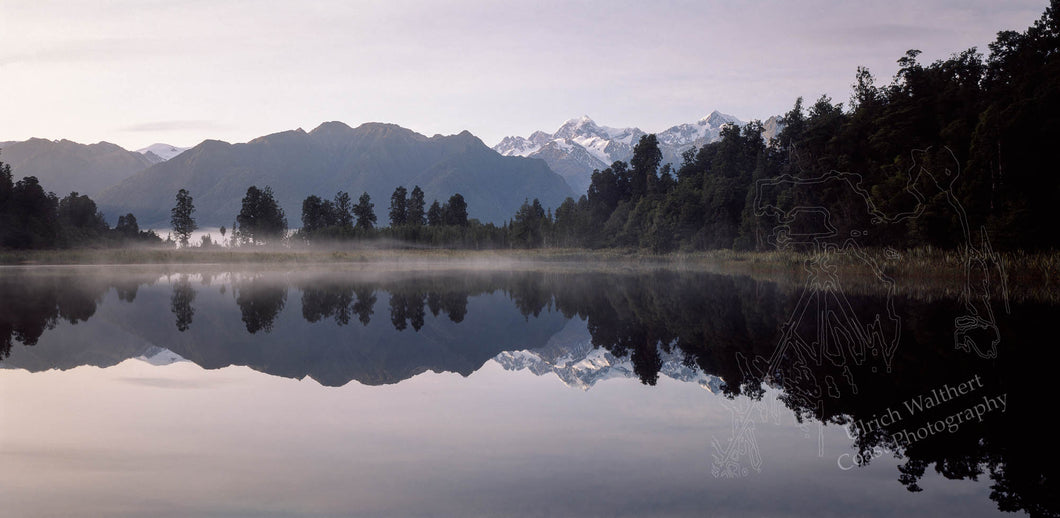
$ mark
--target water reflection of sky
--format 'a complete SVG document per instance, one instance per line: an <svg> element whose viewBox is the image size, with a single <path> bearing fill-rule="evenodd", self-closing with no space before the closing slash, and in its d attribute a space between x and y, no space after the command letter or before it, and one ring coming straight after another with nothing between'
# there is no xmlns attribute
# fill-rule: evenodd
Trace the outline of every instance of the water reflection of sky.
<svg viewBox="0 0 1060 518"><path fill-rule="evenodd" d="M763 462L762 471L740 479L719 479L711 475L711 437L727 435L731 422L727 401L696 385L664 378L653 388L632 379L608 379L587 392L566 387L554 377L503 369L492 361L471 375L424 373L398 384L372 387L353 383L338 388L262 374L240 366L207 371L188 361L158 367L133 358L108 369L89 367L34 373L8 369L0 376L3 428L0 495L10 516L271 516L275 515L492 516L609 516L888 515L931 516L941 512L971 516L994 514L985 485L925 478L925 492L911 496L895 479L895 462L885 457L856 472L839 470L835 459L849 449L849 441L839 427L825 427L825 455L818 456L816 441L794 425L789 411L780 421L755 425Z"/></svg>
<svg viewBox="0 0 1060 518"><path fill-rule="evenodd" d="M153 267L129 273L117 268L0 270L0 327L15 343L0 367L0 507L12 516L285 516L289 515L450 516L917 516L998 514L987 474L976 481L943 479L930 464L916 494L899 484L898 460L886 454L867 467L849 470L852 439L839 427L812 418L796 425L791 401L777 402L777 388L769 389L763 402L720 397L716 372L735 373L724 360L739 350L768 355L793 295L768 284L711 275L538 273L434 274L407 272L256 273L209 270L176 274ZM861 392L822 400L828 417L851 411L863 419L899 402L879 395L897 389L914 395L938 384L943 375L993 372L990 363L952 349L948 304L904 300L909 329L894 374L859 378ZM997 434L986 426L967 428L965 437L947 436L917 453L919 459L1002 459L1017 482L1036 475L1017 446L1035 442L1022 434ZM742 449L734 458L745 477L718 478L716 454L734 436L734 410L749 410L760 466ZM677 335L704 361L682 365L680 350L660 353L656 387L637 368L638 343ZM1030 414L1016 403L1032 400L1036 377L1006 376L990 390L1012 390L1014 410L996 429L1018 429ZM1015 313L1034 323L1055 312L1027 305ZM1025 370L1042 363L1008 351L1008 358ZM359 319L357 304L372 299L371 319ZM989 448L980 453L968 438L986 440ZM851 297L859 310L873 299ZM634 347L620 359L622 343ZM723 370L701 372L703 364Z"/></svg>

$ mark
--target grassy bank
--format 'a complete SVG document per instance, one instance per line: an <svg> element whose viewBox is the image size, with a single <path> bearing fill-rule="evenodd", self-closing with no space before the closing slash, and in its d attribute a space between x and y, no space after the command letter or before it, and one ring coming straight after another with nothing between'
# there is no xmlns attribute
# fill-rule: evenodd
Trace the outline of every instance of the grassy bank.
<svg viewBox="0 0 1060 518"><path fill-rule="evenodd" d="M832 253L825 256L786 252L737 252L726 250L658 255L638 251L569 249L517 250L375 249L313 250L271 249L262 250L232 249L130 249L86 249L0 252L0 265L229 265L282 268L323 267L327 268L478 269L532 269L633 271L660 268L749 275L755 278L789 284L802 284L809 276L808 264L827 264L842 280L844 289L873 290L880 286L879 272L894 280L900 290L927 289L931 291L957 292L969 285L976 289L984 278L984 263L993 289L1005 286L1014 293L1030 290L1055 296L1060 270L1060 253L1034 253L1011 252L999 254L1000 264L971 262L959 252L928 249L918 249L902 251L866 250L860 257L847 253Z"/></svg>
<svg viewBox="0 0 1060 518"><path fill-rule="evenodd" d="M187 249L88 249L9 251L0 252L0 265L88 265L159 264L247 264L338 265L342 264L407 265L434 263L442 264L483 266L494 263L502 267L525 263L584 263L588 265L601 262L620 264L673 264L676 256L662 256L633 252L566 249L528 250L389 249L370 248L337 250L245 249L203 249L191 248Z"/></svg>

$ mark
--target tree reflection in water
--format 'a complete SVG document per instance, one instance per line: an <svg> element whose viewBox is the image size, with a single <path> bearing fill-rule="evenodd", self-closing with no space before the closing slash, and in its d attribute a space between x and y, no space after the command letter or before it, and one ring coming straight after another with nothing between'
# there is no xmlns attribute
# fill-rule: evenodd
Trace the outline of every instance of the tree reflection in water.
<svg viewBox="0 0 1060 518"><path fill-rule="evenodd" d="M250 278L237 281L234 286L237 294L236 301L240 309L247 332L253 334L259 331L271 332L276 318L285 306L287 295L287 285L280 283L273 279L262 276L255 276Z"/></svg>
<svg viewBox="0 0 1060 518"><path fill-rule="evenodd" d="M173 285L171 300L171 312L175 315L176 321L176 328L182 332L187 330L191 325L195 311L191 305L196 296L196 292L193 288L187 274L182 274ZM120 298L123 292L118 291Z"/></svg>
<svg viewBox="0 0 1060 518"><path fill-rule="evenodd" d="M56 274L29 277L15 274L11 275L0 275L0 342L0 359L8 357L15 342L28 346L35 345L46 330L52 329L60 319L74 324L88 320L94 315L97 305L110 285L90 277ZM121 294L130 301L135 297L136 288L130 288L128 283L123 283Z"/></svg>
<svg viewBox="0 0 1060 518"><path fill-rule="evenodd" d="M857 337L871 337L835 319L840 316L871 324L888 302L872 294L843 294L842 314L798 313L806 292L744 277L663 271L622 274L599 273L507 272L373 276L339 275L235 276L230 280L240 318L218 321L232 297L201 297L186 274L176 277L168 301L179 332L147 329L144 336L156 336L156 343L209 368L239 363L282 376L312 376L322 383L340 385L353 379L370 384L398 382L426 370L471 373L500 352L532 344L541 347L571 318L584 318L593 345L630 360L636 376L648 386L658 381L664 357L681 356L684 364L723 378L725 394L739 404L755 402L771 387L781 390L780 401L804 421L849 427L854 454L864 466L885 452L903 459L896 478L913 492L929 468L953 479L991 478L991 497L1003 511L1022 510L1036 516L1055 516L1060 508L1056 455L1051 447L1052 430L1043 420L1051 407L1041 392L1059 358L1055 348L1040 346L1060 314L1058 306L1037 302L1013 302L1010 313L999 312L997 358L985 358L954 347L954 320L966 309L958 298L897 296L890 302L902 321L893 358L884 358ZM15 342L31 346L59 322L79 323L91 319L107 292L114 287L119 303L134 305L147 298L142 287L156 282L159 276L86 276L71 272L28 276L0 275L0 355L8 357ZM266 335L276 330L291 290L308 328L303 349L273 343ZM896 441L979 403L1002 394L1007 398L1007 409L911 440ZM952 387L978 376L981 388L913 413L906 403L946 385ZM387 297L390 331L370 324L380 297ZM321 343L314 333L327 331L332 338L340 327L345 332L371 333L340 343ZM537 337L513 336L513 324L502 319L505 310L527 324L518 333L537 333ZM220 336L216 343L192 343L178 338L206 325L197 336ZM149 318L125 323L150 327ZM901 417L879 419L891 410ZM486 296L490 304L469 303ZM448 321L442 333L440 314ZM551 317L556 324L537 325ZM348 325L355 315L361 326Z"/></svg>

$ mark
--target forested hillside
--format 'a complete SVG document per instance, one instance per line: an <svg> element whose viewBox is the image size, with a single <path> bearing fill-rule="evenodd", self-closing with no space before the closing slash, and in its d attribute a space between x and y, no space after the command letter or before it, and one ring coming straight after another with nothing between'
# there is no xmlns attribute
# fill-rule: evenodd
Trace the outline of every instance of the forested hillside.
<svg viewBox="0 0 1060 518"><path fill-rule="evenodd" d="M1026 32L1001 31L985 57L974 48L930 64L920 63L915 49L900 58L894 78L882 86L867 69L858 68L849 102L839 102L824 96L808 105L800 98L783 118L784 129L767 143L760 122L725 128L721 140L685 154L679 167L664 166L653 134L641 139L630 163L618 162L594 174L587 196L560 205L553 218L515 218L540 234L543 241L560 246L630 246L662 251L677 249L767 249L855 238L863 245L899 247L932 246L950 248L984 239L984 230L996 248L1047 249L1058 246L1055 209L1060 203L1060 177L1049 151L1060 135L1060 22L1055 4Z"/></svg>

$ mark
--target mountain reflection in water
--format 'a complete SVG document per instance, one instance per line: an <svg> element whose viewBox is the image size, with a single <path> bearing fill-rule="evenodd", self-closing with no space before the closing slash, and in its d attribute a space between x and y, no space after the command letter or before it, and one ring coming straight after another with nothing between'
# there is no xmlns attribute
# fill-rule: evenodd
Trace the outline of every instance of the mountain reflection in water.
<svg viewBox="0 0 1060 518"><path fill-rule="evenodd" d="M1057 464L1048 440L1054 434L1042 419L1050 406L1039 393L1059 354L1043 343L1060 313L1057 305L1020 300L998 316L995 358L955 342L954 324L966 307L954 298L815 292L740 277L664 270L630 273L541 271L351 272L234 272L208 269L162 274L146 269L130 271L52 268L3 270L0 279L0 355L2 366L35 372L89 365L107 368L134 357L162 364L185 359L209 370L238 365L285 378L311 378L326 386L395 384L429 371L471 375L492 360L507 369L557 376L565 384L587 390L603 379L634 377L647 386L658 384L661 376L696 384L730 398L734 424L731 436L715 438L713 475L739 477L756 470L754 425L770 390L822 443L826 424L846 427L852 448L845 459L861 470L883 455L901 459L896 480L915 493L929 468L951 479L990 478L990 497L1000 511L1023 511L1033 516L1055 516L1060 510Z"/></svg>

